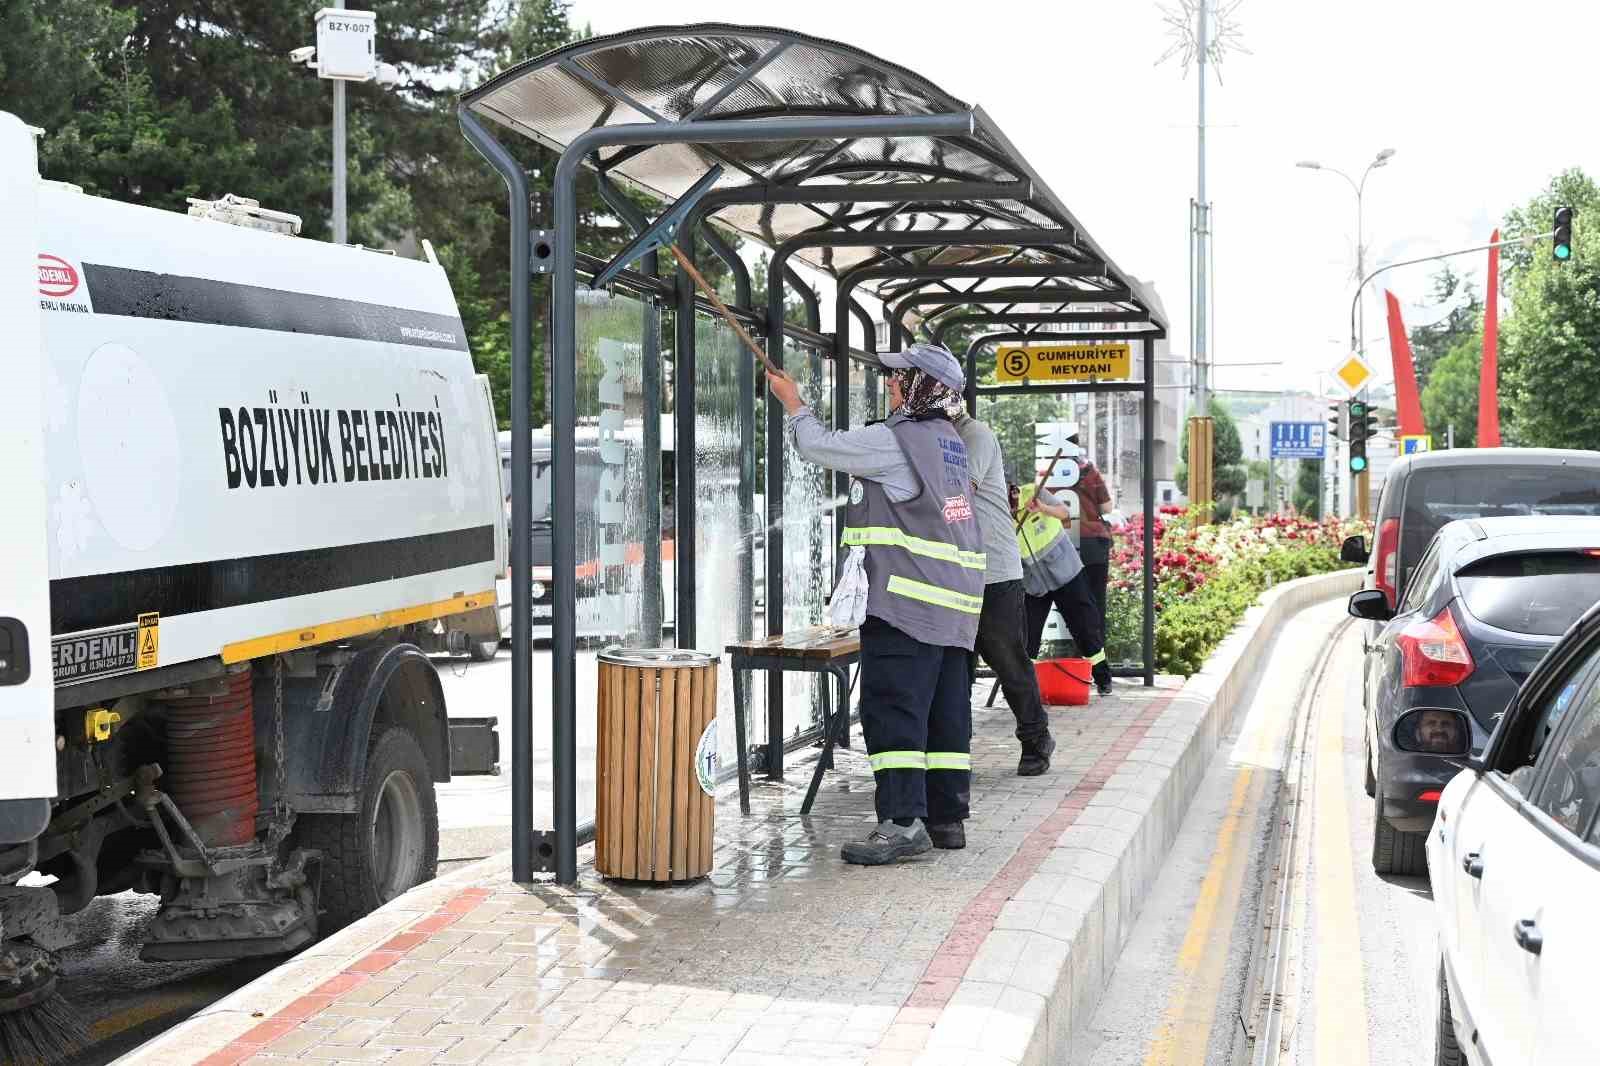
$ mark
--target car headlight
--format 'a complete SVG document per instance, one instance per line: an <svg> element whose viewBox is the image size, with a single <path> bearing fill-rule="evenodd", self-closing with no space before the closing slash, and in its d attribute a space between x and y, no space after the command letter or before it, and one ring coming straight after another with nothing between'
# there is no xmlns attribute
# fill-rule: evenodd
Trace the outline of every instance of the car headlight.
<svg viewBox="0 0 1600 1066"><path fill-rule="evenodd" d="M545 594L545 587L543 583L534 580L531 585L531 591L532 597L536 600L542 598Z"/></svg>

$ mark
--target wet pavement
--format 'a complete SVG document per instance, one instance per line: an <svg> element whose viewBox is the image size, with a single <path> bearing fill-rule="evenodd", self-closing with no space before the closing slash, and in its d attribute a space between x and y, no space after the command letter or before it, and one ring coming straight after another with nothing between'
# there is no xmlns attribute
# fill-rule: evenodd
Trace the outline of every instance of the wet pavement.
<svg viewBox="0 0 1600 1066"><path fill-rule="evenodd" d="M959 1024L935 1033L973 994L961 981L981 970L996 990L1027 979L1030 959L1005 958L1006 975L995 975L996 959L981 954L1003 905L1046 860L1067 821L1109 818L1109 806L1089 811L1081 786L1099 792L1118 763L1176 690L1171 681L1156 690L1121 682L1114 696L1051 714L1059 746L1051 774L1034 778L1015 777L1018 747L1006 706L975 712L973 812L966 850L935 852L889 869L848 867L838 857L839 846L871 827L871 771L860 749L839 752L809 817L798 814L811 759L794 759L787 782L755 784L752 816L740 818L733 788L719 794L714 872L700 883L661 889L604 881L586 864L576 887L512 884L508 856L473 868L469 885L457 880L435 909L336 971L334 976L216 1048L205 1063L312 1061L412 1063L441 1062L641 1063L654 1062L909 1062L945 1044L950 1062L971 1060Z"/></svg>

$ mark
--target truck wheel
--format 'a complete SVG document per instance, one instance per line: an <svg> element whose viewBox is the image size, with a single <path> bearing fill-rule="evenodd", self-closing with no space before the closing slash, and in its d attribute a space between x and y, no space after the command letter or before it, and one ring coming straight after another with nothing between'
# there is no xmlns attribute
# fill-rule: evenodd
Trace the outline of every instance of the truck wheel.
<svg viewBox="0 0 1600 1066"><path fill-rule="evenodd" d="M483 641L477 641L469 644L469 658L475 662L488 662L496 658L500 649L500 643L498 639Z"/></svg>
<svg viewBox="0 0 1600 1066"><path fill-rule="evenodd" d="M439 831L436 799L427 761L415 737L402 727L384 727L370 745L358 814L300 815L295 829L301 844L322 852L321 932L325 935L341 928L415 886L432 879L436 873Z"/></svg>
<svg viewBox="0 0 1600 1066"><path fill-rule="evenodd" d="M1383 802L1381 796L1374 796L1374 833L1372 857L1374 871L1380 874L1388 873L1421 876L1427 873L1425 851L1426 834L1399 831L1388 824L1383 815Z"/></svg>

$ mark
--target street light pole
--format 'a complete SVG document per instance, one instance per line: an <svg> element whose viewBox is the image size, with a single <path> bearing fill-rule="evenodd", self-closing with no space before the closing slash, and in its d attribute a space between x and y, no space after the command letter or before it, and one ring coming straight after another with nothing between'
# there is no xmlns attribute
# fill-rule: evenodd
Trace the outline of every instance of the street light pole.
<svg viewBox="0 0 1600 1066"><path fill-rule="evenodd" d="M1315 161L1303 161L1296 164L1300 168L1329 171L1341 177L1350 185L1356 196L1357 210L1357 232L1356 263L1358 322L1355 340L1357 352L1364 361L1366 357L1365 344L1364 303L1360 302L1360 288L1365 278L1364 197L1365 185L1373 170L1386 165L1395 152L1394 148L1385 148L1379 152L1363 171L1359 183L1341 170L1325 166ZM1357 515L1363 519L1367 517L1369 490L1369 472L1364 470L1353 479L1351 495ZM1364 400L1367 393L1363 388L1361 395Z"/></svg>
<svg viewBox="0 0 1600 1066"><path fill-rule="evenodd" d="M347 216L346 211L347 195L346 144L346 86L343 80L336 78L333 82L333 117L332 130L333 152L332 191L332 243L343 245L347 242ZM344 9L344 0L331 0L330 6L337 9Z"/></svg>

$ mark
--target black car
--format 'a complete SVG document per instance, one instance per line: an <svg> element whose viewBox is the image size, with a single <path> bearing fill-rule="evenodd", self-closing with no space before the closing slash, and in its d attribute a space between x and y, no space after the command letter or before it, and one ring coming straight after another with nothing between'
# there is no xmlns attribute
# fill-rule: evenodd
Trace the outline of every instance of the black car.
<svg viewBox="0 0 1600 1066"><path fill-rule="evenodd" d="M1405 457L1395 462L1386 475L1374 518L1375 543L1369 547L1365 537L1351 537L1341 552L1346 561L1366 564L1364 588L1382 590L1393 609L1406 594L1408 582L1431 539L1447 522L1460 519L1532 515L1600 516L1600 451L1522 448L1451 449ZM1376 633L1375 627L1366 634L1368 644Z"/></svg>
<svg viewBox="0 0 1600 1066"><path fill-rule="evenodd" d="M1424 841L1434 819L1440 791L1459 766L1428 749L1451 753L1460 745L1462 722L1470 729L1469 749L1481 751L1522 682L1571 624L1600 599L1600 518L1521 517L1460 520L1445 524L1422 553L1396 609L1392 609L1383 589L1364 589L1350 597L1350 614L1382 624L1366 651L1363 681L1368 794L1375 798L1373 866L1380 873L1422 874L1425 870ZM1396 745L1397 731L1405 732L1405 745Z"/></svg>

